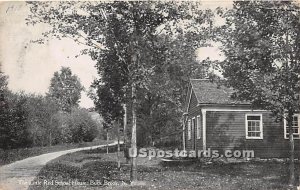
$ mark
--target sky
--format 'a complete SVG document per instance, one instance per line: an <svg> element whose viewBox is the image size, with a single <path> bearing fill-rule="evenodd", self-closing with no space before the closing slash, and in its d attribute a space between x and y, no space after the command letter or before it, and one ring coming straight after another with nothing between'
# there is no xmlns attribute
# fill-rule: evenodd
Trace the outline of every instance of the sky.
<svg viewBox="0 0 300 190"><path fill-rule="evenodd" d="M9 88L15 92L22 90L28 93L45 94L48 90L49 84L54 72L60 70L61 66L70 67L73 73L79 77L84 87L88 89L93 80L97 77L97 72L95 66L95 62L87 55L81 55L76 58L75 56L79 55L84 46L76 43L70 39L50 39L46 44L41 44L31 43L30 41L38 39L42 33L48 30L49 26L45 24L39 24L34 26L26 25L25 19L29 13L29 9L24 2L0 2L0 70L9 76ZM198 49L197 54L200 60L209 57L213 60L224 58L218 48L218 44L213 44L215 47L205 47ZM203 3L206 7L213 8L217 6L230 6L231 1L206 1ZM89 108L94 106L92 100L87 96L86 92L83 92L80 104L81 107Z"/></svg>
<svg viewBox="0 0 300 190"><path fill-rule="evenodd" d="M25 19L29 13L29 9L24 2L2 2L0 5L0 56L1 70L9 76L9 88L13 91L17 91L22 90L29 93L44 94L48 91L49 84L54 72L59 70L63 66L70 67L73 73L79 77L84 87L88 89L93 80L97 75L95 64L88 55L82 55L77 58L74 57L80 54L80 50L84 49L83 45L79 45L70 39L61 39L63 40L53 39L49 40L46 44L29 43L31 41L39 38L43 32L49 30L48 25L39 24L34 26L27 26ZM85 92L82 95L80 106L88 108L93 106L92 100L88 98Z"/></svg>

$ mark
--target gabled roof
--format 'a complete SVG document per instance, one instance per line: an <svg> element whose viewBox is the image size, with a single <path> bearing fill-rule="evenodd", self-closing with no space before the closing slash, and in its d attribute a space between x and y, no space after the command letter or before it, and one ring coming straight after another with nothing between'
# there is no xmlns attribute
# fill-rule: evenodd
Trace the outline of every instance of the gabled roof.
<svg viewBox="0 0 300 190"><path fill-rule="evenodd" d="M243 102L235 100L231 98L231 94L235 91L231 88L225 87L225 86L214 83L207 79L191 79L190 81L192 89L194 92L198 102L198 104L248 104L247 102Z"/></svg>

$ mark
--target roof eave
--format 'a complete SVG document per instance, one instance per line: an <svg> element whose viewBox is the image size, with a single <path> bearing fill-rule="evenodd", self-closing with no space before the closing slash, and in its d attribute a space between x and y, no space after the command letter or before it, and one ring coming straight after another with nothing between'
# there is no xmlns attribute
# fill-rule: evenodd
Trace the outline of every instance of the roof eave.
<svg viewBox="0 0 300 190"><path fill-rule="evenodd" d="M251 106L251 104L249 103L235 103L237 104L231 103L232 104L224 103L198 103L197 106L230 106L234 107L241 106Z"/></svg>

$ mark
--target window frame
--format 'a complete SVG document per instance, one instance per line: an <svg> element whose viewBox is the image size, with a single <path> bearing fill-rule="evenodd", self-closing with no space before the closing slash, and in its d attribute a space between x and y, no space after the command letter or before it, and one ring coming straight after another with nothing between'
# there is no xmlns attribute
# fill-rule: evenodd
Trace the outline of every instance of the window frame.
<svg viewBox="0 0 300 190"><path fill-rule="evenodd" d="M188 125L187 123L188 127L188 132L187 130L188 133L187 134L188 140L191 140L191 119L188 119Z"/></svg>
<svg viewBox="0 0 300 190"><path fill-rule="evenodd" d="M299 135L299 137L295 137L292 139L300 139L300 114L294 114L293 117L296 116L297 116L298 120L298 133L294 133L297 134ZM287 126L288 128L287 123L287 122L285 118L284 119L284 139L289 139L289 136L286 135L288 135L287 130Z"/></svg>
<svg viewBox="0 0 300 190"><path fill-rule="evenodd" d="M252 114L245 114L245 123L246 131L245 129L246 135L246 139L263 139L263 115L261 114L254 114L250 113ZM248 136L249 131L248 130L248 121L247 117L249 116L260 116L260 131L256 131L259 132L260 132L260 136L258 137L256 137Z"/></svg>
<svg viewBox="0 0 300 190"><path fill-rule="evenodd" d="M201 117L202 116L198 115L196 117L196 128L197 132L196 133L196 137L197 139L201 139L202 132L201 131Z"/></svg>

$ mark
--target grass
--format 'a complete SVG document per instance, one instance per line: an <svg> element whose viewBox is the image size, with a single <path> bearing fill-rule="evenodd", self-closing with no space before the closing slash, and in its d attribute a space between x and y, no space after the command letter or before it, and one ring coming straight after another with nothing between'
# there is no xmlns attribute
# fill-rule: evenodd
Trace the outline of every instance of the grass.
<svg viewBox="0 0 300 190"><path fill-rule="evenodd" d="M92 142L88 142L73 144L62 144L53 146L41 147L24 148L20 149L14 149L6 150L0 149L0 166L3 165L7 164L20 160L30 157L52 152L60 151L65 150L76 148L91 146L103 144L106 144L106 141L102 140L96 140Z"/></svg>
<svg viewBox="0 0 300 190"><path fill-rule="evenodd" d="M206 165L200 162L196 162L190 165L172 166L165 166L161 165L159 160L155 158L151 160L144 158L138 158L138 174L139 184L133 185L129 185L130 173L130 165L126 164L124 158L121 159L122 164L120 170L117 169L116 158L116 153L105 154L105 149L95 149L97 150L82 151L62 156L50 162L42 169L32 185L30 186L29 190L48 189L121 189L125 190L138 189L195 189L228 190L241 189L245 190L268 189L273 190L288 189L288 164L283 162L259 162L229 163L227 164L217 163ZM299 162L296 166L297 170L295 174L299 174ZM43 182L49 182L48 184Z"/></svg>

